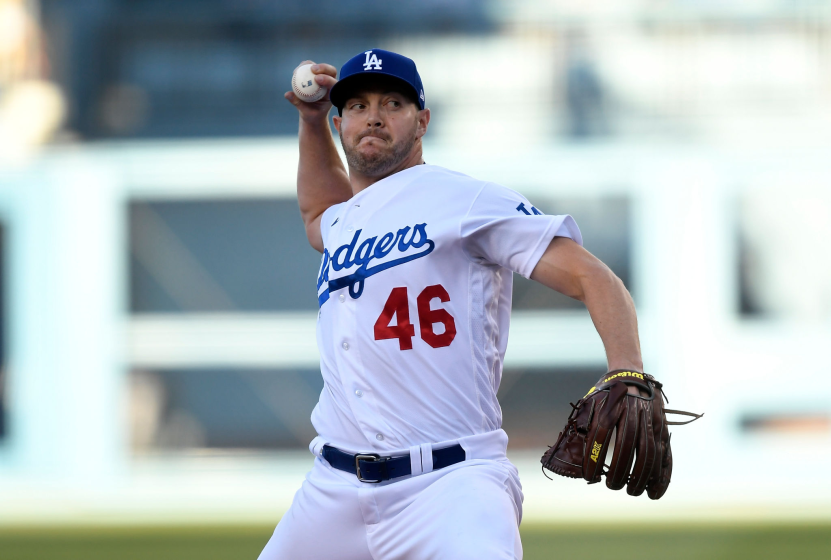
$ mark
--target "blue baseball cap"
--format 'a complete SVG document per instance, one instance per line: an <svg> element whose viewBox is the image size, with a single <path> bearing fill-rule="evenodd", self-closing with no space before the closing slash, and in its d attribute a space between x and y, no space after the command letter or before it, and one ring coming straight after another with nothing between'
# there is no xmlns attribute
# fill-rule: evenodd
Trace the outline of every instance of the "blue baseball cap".
<svg viewBox="0 0 831 560"><path fill-rule="evenodd" d="M332 88L330 92L330 99L340 113L347 99L346 97L352 88L363 81L372 81L372 76L381 75L391 77L399 80L411 88L420 109L425 109L425 99L422 82L414 61L402 55L389 51L378 49L371 49L353 57L341 67L339 80Z"/></svg>

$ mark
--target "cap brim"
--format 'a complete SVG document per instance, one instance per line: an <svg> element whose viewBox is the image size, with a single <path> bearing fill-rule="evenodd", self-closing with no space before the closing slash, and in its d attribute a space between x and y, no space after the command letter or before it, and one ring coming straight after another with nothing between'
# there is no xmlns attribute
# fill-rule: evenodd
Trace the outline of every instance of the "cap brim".
<svg viewBox="0 0 831 560"><path fill-rule="evenodd" d="M374 76L382 76L392 79L403 85L405 89L413 94L413 98L416 102L417 106L423 108L419 100L419 92L408 82L398 76L381 71L355 73L354 74L338 81L332 88L329 95L331 101L335 107L341 110L351 92L356 88L360 87L361 82L371 82Z"/></svg>

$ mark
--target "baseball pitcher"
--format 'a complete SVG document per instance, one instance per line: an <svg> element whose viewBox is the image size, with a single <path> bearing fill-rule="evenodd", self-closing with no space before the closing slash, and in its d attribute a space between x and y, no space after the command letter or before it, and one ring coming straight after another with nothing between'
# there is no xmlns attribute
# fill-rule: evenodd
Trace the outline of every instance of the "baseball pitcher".
<svg viewBox="0 0 831 560"><path fill-rule="evenodd" d="M506 457L507 442L497 396L508 337L514 271L585 303L605 347L609 371L622 373L591 390L608 406L601 418L607 423L648 410L650 423L662 421L649 405L626 407L632 397L638 405L660 401L654 380L643 372L635 309L629 293L611 270L582 247L581 231L569 215L547 216L514 190L424 162L421 143L432 120L421 79L413 60L387 50L371 49L352 58L337 72L332 65L311 63L314 77L304 85L324 88L328 93L316 101L305 101L293 91L285 96L300 111L298 201L309 242L322 256L316 283L319 308L317 334L324 387L311 417L318 436L309 444L315 463L259 558L263 560L522 559L519 531L523 498L516 467ZM547 452L549 471L582 477L584 460L602 467L589 473L594 480L600 477L608 439L595 443L607 433L580 431L579 419L570 422L560 437L563 453ZM668 476L660 436L667 426L648 425L659 444L637 454L648 487L653 477ZM328 114L333 104L337 111L334 121L349 166L344 168L329 130ZM627 445L648 441L645 422Z"/></svg>

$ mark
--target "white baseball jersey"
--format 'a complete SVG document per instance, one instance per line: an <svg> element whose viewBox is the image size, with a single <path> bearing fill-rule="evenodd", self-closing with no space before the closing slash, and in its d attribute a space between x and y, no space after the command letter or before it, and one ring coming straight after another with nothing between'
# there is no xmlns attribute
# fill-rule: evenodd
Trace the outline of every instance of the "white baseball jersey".
<svg viewBox="0 0 831 560"><path fill-rule="evenodd" d="M515 191L432 165L418 165L378 181L345 202L330 208L322 215L321 232L325 249L317 281L319 306L317 333L324 387L311 419L322 441L345 450L384 453L430 442L442 442L500 429L502 417L497 395L508 336L512 289L512 271L528 278L553 237L566 236L582 244L581 233L571 216L545 216Z"/></svg>

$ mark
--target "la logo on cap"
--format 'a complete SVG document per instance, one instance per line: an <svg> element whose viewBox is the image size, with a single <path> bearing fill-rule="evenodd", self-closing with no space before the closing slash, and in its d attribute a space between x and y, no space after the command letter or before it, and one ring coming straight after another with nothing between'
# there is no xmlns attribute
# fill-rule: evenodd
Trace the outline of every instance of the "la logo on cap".
<svg viewBox="0 0 831 560"><path fill-rule="evenodd" d="M365 52L366 57L366 61L363 65L365 71L372 70L381 70L382 60L378 59L376 55L370 50Z"/></svg>

